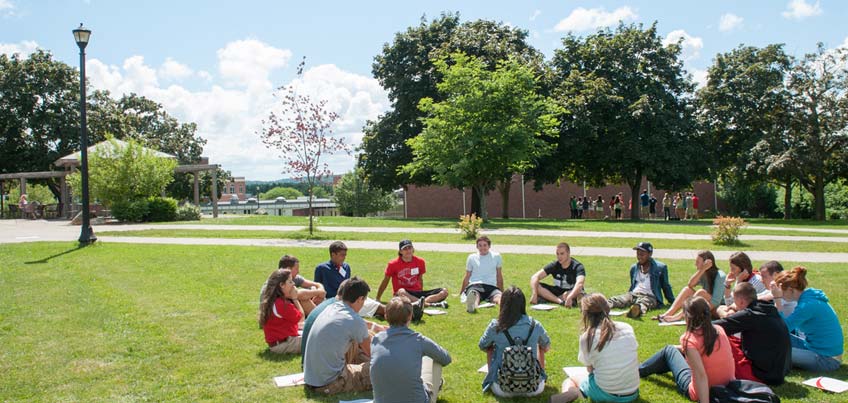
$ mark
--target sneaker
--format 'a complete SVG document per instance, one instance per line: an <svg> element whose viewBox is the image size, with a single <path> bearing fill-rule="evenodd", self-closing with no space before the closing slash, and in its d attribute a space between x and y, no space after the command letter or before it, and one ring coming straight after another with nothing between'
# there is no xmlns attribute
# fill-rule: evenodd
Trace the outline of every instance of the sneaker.
<svg viewBox="0 0 848 403"><path fill-rule="evenodd" d="M447 309L449 306L447 301L442 301L438 302L429 304L429 306L434 307Z"/></svg>
<svg viewBox="0 0 848 403"><path fill-rule="evenodd" d="M420 298L417 302L412 305L413 309L413 316L412 320L416 323L420 321L423 315L424 298Z"/></svg>
<svg viewBox="0 0 848 403"><path fill-rule="evenodd" d="M635 304L630 307L630 308L626 316L629 318L639 318L642 314L641 307Z"/></svg>
<svg viewBox="0 0 848 403"><path fill-rule="evenodd" d="M467 312L472 313L476 312L477 305L480 297L478 292L474 290L467 291L466 308Z"/></svg>

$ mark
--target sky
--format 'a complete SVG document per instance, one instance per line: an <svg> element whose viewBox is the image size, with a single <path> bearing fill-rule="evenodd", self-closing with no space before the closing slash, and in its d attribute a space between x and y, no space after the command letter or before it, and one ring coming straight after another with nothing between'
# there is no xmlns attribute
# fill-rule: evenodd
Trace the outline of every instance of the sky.
<svg viewBox="0 0 848 403"><path fill-rule="evenodd" d="M38 48L50 51L56 59L75 67L79 65L79 53L71 32L81 23L92 30L86 65L90 86L107 90L116 98L126 93L137 93L156 101L180 121L197 123L199 135L208 141L203 154L236 176L243 176L250 180L271 180L285 177L278 151L266 148L260 139L261 122L279 101L274 95L277 88L294 83L303 93L328 101L328 107L340 114L333 131L351 145L354 152L326 158L334 173L346 173L355 165L355 148L361 143L363 125L391 108L386 92L370 73L374 57L399 33L443 12L459 12L463 21L482 19L498 21L529 31L528 42L550 59L566 34L586 35L619 22L651 24L656 21L659 33L670 43L682 37L685 66L696 82L703 83L714 56L743 44L759 46L783 42L787 53L798 56L814 51L819 41L829 48L848 46L848 31L839 28L848 14L848 2L835 0L665 1L499 1L295 1L145 0L0 0L0 53L26 55ZM296 78L296 65L305 55L307 62L302 79Z"/></svg>

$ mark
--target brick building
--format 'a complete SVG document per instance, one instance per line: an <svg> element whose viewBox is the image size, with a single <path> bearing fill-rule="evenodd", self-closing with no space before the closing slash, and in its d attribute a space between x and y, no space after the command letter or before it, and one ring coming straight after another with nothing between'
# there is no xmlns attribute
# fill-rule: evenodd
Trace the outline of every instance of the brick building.
<svg viewBox="0 0 848 403"><path fill-rule="evenodd" d="M245 177L234 177L225 183L220 200L220 202L228 202L235 197L241 201L246 201L246 184Z"/></svg>
<svg viewBox="0 0 848 403"><path fill-rule="evenodd" d="M509 217L514 218L554 218L558 219L569 218L569 201L571 196L584 197L584 189L582 185L564 181L559 185L545 185L540 192L534 191L532 182L524 184L522 204L522 188L519 176L515 176L510 190L509 203ZM438 186L429 186L423 187L411 185L407 188L405 204L406 216L410 218L437 217L454 217L471 212L471 189L461 190ZM624 216L629 218L629 210L625 207L631 198L629 186L624 185L613 185L600 188L586 187L585 195L596 201L598 194L602 195L605 202L605 215L610 215L608 205L610 198L619 192L623 192L625 205ZM702 214L707 210L715 212L715 188L712 183L698 182L693 185L690 191L694 191L699 199L699 210ZM490 218L502 217L502 205L500 193L492 190L487 197L487 208ZM639 189L650 189L650 193L658 199L657 212L662 216L662 197L667 191L653 188L646 180ZM723 208L720 199L718 207ZM638 203L638 193L636 197Z"/></svg>

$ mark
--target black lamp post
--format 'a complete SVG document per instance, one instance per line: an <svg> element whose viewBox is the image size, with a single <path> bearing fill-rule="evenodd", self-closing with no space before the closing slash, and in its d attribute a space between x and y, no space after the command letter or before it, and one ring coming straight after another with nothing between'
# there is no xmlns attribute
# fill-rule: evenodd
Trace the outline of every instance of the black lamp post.
<svg viewBox="0 0 848 403"><path fill-rule="evenodd" d="M86 107L85 62L85 48L89 41L91 31L83 27L82 22L78 28L72 31L76 42L80 49L80 127L81 161L82 209L82 220L81 233L79 239L80 244L85 245L91 244L97 240L90 225L88 167L87 149L88 145Z"/></svg>

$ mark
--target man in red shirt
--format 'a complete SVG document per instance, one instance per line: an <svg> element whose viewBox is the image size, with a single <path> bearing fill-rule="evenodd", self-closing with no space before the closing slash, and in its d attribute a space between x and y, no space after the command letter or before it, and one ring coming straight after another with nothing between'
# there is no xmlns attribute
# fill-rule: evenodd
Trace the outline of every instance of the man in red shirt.
<svg viewBox="0 0 848 403"><path fill-rule="evenodd" d="M693 218L697 220L699 217L698 218L699 212L698 214L699 204L699 200L696 194L692 192L692 214Z"/></svg>
<svg viewBox="0 0 848 403"><path fill-rule="evenodd" d="M398 258L391 260L386 267L385 276L378 289L376 300L380 300L391 278L394 296L405 297L414 304L420 306L433 306L447 308L448 304L445 300L449 294L447 288L439 288L428 290L423 290L423 276L426 272L426 265L424 260L414 255L414 248L410 240L402 240L399 244Z"/></svg>

